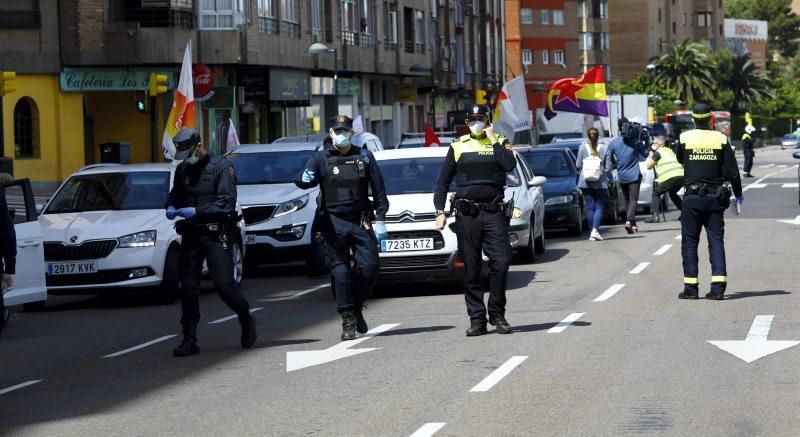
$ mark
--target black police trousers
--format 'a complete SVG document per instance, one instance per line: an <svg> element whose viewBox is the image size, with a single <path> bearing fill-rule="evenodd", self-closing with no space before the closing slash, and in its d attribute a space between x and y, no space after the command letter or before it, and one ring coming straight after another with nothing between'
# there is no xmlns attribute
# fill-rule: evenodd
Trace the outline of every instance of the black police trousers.
<svg viewBox="0 0 800 437"><path fill-rule="evenodd" d="M481 277L481 272L483 263L482 252L486 252L490 271L488 309L489 317L498 316L505 317L507 277L512 254L509 236L509 225L508 220L502 211L498 212L479 211L476 216L465 215L458 213L456 217L456 229L458 245L458 254L464 263L465 271L465 300L469 317L473 321L485 323L487 310L483 300L484 289Z"/></svg>
<svg viewBox="0 0 800 437"><path fill-rule="evenodd" d="M699 285L698 276L698 247L701 230L705 227L708 244L712 272L710 292L716 295L724 294L727 284L726 262L724 244L724 211L716 194L708 194L704 196L693 194L684 196L681 220L682 230L682 254L684 277L684 291L690 294L697 294Z"/></svg>
<svg viewBox="0 0 800 437"><path fill-rule="evenodd" d="M327 214L321 223L326 242L332 250L331 272L336 300L337 311L347 311L361 306L369 297L376 282L379 268L379 259L378 242L372 230L367 230L362 226L360 217L342 218ZM351 260L355 261L355 273L351 267Z"/></svg>
<svg viewBox="0 0 800 437"><path fill-rule="evenodd" d="M751 172L753 165L753 161L755 154L754 149L745 147L743 151L744 158L743 171L748 174Z"/></svg>
<svg viewBox="0 0 800 437"><path fill-rule="evenodd" d="M182 313L181 324L196 323L200 320L199 297L200 282L204 258L207 262L209 271L220 297L240 318L248 315L250 307L234 278L234 269L229 243L228 250L224 248L219 236L211 234L199 234L191 232L183 234L180 255Z"/></svg>

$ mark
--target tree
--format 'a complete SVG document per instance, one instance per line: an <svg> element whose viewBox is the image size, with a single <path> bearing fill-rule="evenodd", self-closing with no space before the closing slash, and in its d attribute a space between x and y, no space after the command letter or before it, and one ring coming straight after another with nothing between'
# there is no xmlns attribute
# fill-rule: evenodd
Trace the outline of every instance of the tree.
<svg viewBox="0 0 800 437"><path fill-rule="evenodd" d="M732 68L727 83L722 84L728 89L732 91L734 100L731 108L731 112L737 115L742 114L748 111L750 107L758 103L763 99L772 99L774 95L768 79L756 70L756 66L750 60L749 54L745 54L733 58Z"/></svg>
<svg viewBox="0 0 800 437"><path fill-rule="evenodd" d="M714 66L707 46L687 39L681 44L673 43L669 50L660 58L658 74L658 83L671 90L682 100L688 103L704 100L708 101L712 99L715 93L716 85L713 74Z"/></svg>
<svg viewBox="0 0 800 437"><path fill-rule="evenodd" d="M777 51L784 57L789 58L794 56L798 51L800 36L800 17L792 11L791 6L792 0L729 0L725 5L726 17L767 21L769 38L768 45L768 51Z"/></svg>
<svg viewBox="0 0 800 437"><path fill-rule="evenodd" d="M615 81L610 84L610 92L618 94L643 94L652 95L653 91L653 80L652 75L642 72L639 76L627 82L619 82ZM671 112L674 108L673 101L679 97L671 90L658 83L655 90L656 94L656 100L655 107L656 113L662 115Z"/></svg>

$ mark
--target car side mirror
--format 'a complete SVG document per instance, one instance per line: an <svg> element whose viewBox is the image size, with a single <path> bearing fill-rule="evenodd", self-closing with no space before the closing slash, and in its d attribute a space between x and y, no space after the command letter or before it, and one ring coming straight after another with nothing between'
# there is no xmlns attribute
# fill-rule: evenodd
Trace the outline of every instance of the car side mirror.
<svg viewBox="0 0 800 437"><path fill-rule="evenodd" d="M36 214L37 216L41 215L45 207L45 205L43 204L37 204L35 207Z"/></svg>
<svg viewBox="0 0 800 437"><path fill-rule="evenodd" d="M539 187L544 186L547 182L547 178L542 176L535 176L532 180L528 181L530 186Z"/></svg>
<svg viewBox="0 0 800 437"><path fill-rule="evenodd" d="M796 159L800 159L800 151L796 152L794 152L792 156Z"/></svg>

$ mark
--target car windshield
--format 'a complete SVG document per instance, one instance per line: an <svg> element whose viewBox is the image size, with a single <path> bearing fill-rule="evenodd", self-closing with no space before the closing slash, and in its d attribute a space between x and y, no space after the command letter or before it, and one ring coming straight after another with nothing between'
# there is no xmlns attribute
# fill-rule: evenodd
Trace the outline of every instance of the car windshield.
<svg viewBox="0 0 800 437"><path fill-rule="evenodd" d="M788 134L784 136L783 139L789 140L793 140L799 138L795 135L791 134Z"/></svg>
<svg viewBox="0 0 800 437"><path fill-rule="evenodd" d="M233 153L227 156L235 168L237 173L237 181L238 185L282 184L293 183L295 177L305 166L314 152L307 149L307 151L272 152L252 153Z"/></svg>
<svg viewBox="0 0 800 437"><path fill-rule="evenodd" d="M444 157L426 157L424 158L408 158L384 160L379 161L379 167L383 177L387 195L420 194L433 192L444 162ZM507 174L506 183L508 187L517 187L521 184L519 174L515 169ZM452 182L449 188L449 192L455 192L455 182Z"/></svg>
<svg viewBox="0 0 800 437"><path fill-rule="evenodd" d="M44 213L51 214L93 211L164 209L169 192L170 178L170 173L163 171L140 172L126 172L77 175L70 177L53 198Z"/></svg>
<svg viewBox="0 0 800 437"><path fill-rule="evenodd" d="M544 151L535 153L531 152L523 154L527 162L537 176L542 176L552 178L575 176L576 172L575 168L564 153L560 151Z"/></svg>
<svg viewBox="0 0 800 437"><path fill-rule="evenodd" d="M424 139L415 140L407 140L403 141L399 144L397 148L419 148L424 147ZM440 139L440 147L450 147L452 140L450 139Z"/></svg>

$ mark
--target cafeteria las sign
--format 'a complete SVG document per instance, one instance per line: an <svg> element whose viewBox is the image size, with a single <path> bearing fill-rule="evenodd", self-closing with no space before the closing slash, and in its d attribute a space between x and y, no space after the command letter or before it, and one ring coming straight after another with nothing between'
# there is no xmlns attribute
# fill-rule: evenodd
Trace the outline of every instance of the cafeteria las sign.
<svg viewBox="0 0 800 437"><path fill-rule="evenodd" d="M100 91L129 91L144 90L148 88L149 75L155 71L129 70L98 70L68 69L60 73L60 86L62 91L67 92ZM169 88L174 88L174 78L172 72L164 71L159 71L158 73L167 75Z"/></svg>

